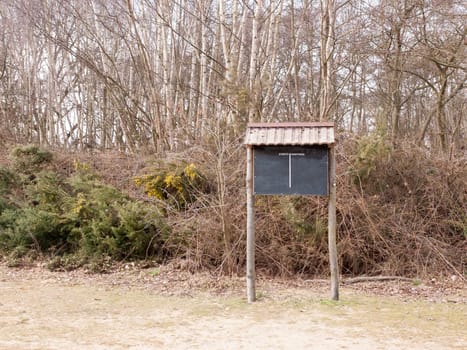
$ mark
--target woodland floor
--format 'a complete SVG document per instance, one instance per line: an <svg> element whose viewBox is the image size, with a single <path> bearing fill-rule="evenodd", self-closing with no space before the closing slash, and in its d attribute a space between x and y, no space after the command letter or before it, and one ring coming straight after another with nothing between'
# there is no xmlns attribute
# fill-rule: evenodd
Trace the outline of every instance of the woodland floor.
<svg viewBox="0 0 467 350"><path fill-rule="evenodd" d="M330 302L328 280L307 280L259 279L257 290L259 301L253 304L246 304L243 277L219 277L209 273L193 274L166 266L146 269L127 264L109 274L90 274L80 270L69 272L52 272L40 266L17 268L0 265L0 350L45 349L233 349L467 349L467 292L466 283L452 277L444 280L367 282L341 286L340 302Z"/></svg>

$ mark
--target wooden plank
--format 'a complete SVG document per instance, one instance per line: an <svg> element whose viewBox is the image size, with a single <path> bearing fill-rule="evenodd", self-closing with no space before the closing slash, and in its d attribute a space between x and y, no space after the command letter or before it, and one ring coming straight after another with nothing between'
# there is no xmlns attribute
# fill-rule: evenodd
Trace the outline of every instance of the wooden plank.
<svg viewBox="0 0 467 350"><path fill-rule="evenodd" d="M332 300L339 300L339 279L337 255L336 232L336 193L335 170L335 158L334 147L329 147L329 192L328 215L328 234L329 256L330 261L331 283L331 296Z"/></svg>
<svg viewBox="0 0 467 350"><path fill-rule="evenodd" d="M254 197L253 186L254 182L253 165L253 149L250 145L247 149L247 159L246 180L247 202L247 265L246 269L247 287L247 298L249 303L254 302L256 298L255 285L255 226L254 219L255 221L254 204Z"/></svg>

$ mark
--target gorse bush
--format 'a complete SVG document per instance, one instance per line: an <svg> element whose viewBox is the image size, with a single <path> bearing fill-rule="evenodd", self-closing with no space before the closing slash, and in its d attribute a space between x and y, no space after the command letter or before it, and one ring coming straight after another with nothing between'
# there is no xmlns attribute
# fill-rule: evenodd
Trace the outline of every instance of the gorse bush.
<svg viewBox="0 0 467 350"><path fill-rule="evenodd" d="M9 191L13 184L17 183L17 179L13 171L5 167L0 167L0 194L2 195Z"/></svg>
<svg viewBox="0 0 467 350"><path fill-rule="evenodd" d="M163 235L166 234L167 228L164 224L162 215L156 207L151 207L130 199L112 186L105 185L95 180L89 180L87 175L84 179L80 175L72 179L73 186L75 193L73 200L70 204L68 218L73 224L72 235L79 238L78 244L84 255L91 255L95 254L109 256L115 259L134 258L144 258L152 256L158 251Z"/></svg>
<svg viewBox="0 0 467 350"><path fill-rule="evenodd" d="M67 184L66 180L59 177L55 172L43 170L33 177L26 181L23 181L23 190L30 205L39 209L56 213L60 213L66 210L66 205L70 198L70 194L71 186Z"/></svg>
<svg viewBox="0 0 467 350"><path fill-rule="evenodd" d="M29 174L36 172L44 167L48 163L52 160L52 154L48 151L44 149L34 145L30 145L28 146L21 146L14 148L11 154L14 169L22 173Z"/></svg>
<svg viewBox="0 0 467 350"><path fill-rule="evenodd" d="M199 194L207 191L209 186L207 181L193 162L189 164L180 166L173 165L171 170L163 171L159 169L150 174L139 176L134 178L134 182L138 187L143 187L146 194L150 197L154 197L180 209L184 209L189 204L195 200Z"/></svg>
<svg viewBox="0 0 467 350"><path fill-rule="evenodd" d="M12 242L14 246L20 246L32 248L40 252L45 252L53 248L60 249L66 243L67 235L67 231L63 221L59 214L49 211L43 210L39 208L29 207L17 211L15 217L14 228L11 233Z"/></svg>
<svg viewBox="0 0 467 350"><path fill-rule="evenodd" d="M389 160L391 150L385 138L377 134L370 134L369 136L363 137L357 141L357 145L350 169L354 183L358 184L367 183L371 176L377 169L378 166L384 166L384 163L388 162Z"/></svg>
<svg viewBox="0 0 467 350"><path fill-rule="evenodd" d="M102 183L86 164L75 162L75 170L73 176L66 178L46 169L41 169L40 165L51 160L48 152L35 148L25 151L18 148L14 150L14 169L0 168L0 249L5 252L12 252L16 256L33 251L37 253L60 256L72 254L79 256L82 263L107 259L142 259L155 256L162 249L163 237L168 235L168 229L160 212L157 208L131 199L113 186ZM77 259L60 259L61 262L71 261L76 264ZM16 196L8 197L4 194L16 191Z"/></svg>

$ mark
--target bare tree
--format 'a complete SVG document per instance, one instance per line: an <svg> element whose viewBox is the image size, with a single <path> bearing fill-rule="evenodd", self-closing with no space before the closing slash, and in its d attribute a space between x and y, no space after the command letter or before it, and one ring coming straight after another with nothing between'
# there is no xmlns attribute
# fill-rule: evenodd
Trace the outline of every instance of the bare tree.
<svg viewBox="0 0 467 350"><path fill-rule="evenodd" d="M395 145L403 138L415 140L431 149L454 152L462 147L465 128L465 4L459 0L452 0L435 3L413 0L383 0L368 2L351 0L191 1L87 0L83 2L64 0L19 0L14 2L0 1L0 58L1 126L11 139L77 148L112 147L134 151L143 148L161 152L189 147L202 141L214 132L241 135L247 121L318 120L334 120L343 130L364 133L376 128Z"/></svg>

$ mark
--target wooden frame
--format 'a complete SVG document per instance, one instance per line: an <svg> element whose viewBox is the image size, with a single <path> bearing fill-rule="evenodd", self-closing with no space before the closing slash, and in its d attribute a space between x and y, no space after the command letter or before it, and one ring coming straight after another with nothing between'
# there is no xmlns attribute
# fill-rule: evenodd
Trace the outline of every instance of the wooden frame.
<svg viewBox="0 0 467 350"><path fill-rule="evenodd" d="M248 304L256 301L255 246L255 215L254 204L255 200L254 187L254 143L246 143L247 149L246 189L247 199L247 224L246 265L247 293ZM335 156L333 136L332 137L332 143L327 144L328 148L328 212L328 235L329 257L331 280L331 300L339 300L339 274L337 254L336 231L336 192L335 169ZM301 127L333 127L332 122L325 125L307 125L298 125ZM298 124L283 124L287 127L294 126ZM282 126L274 124L273 128ZM268 126L262 124L261 123L260 127Z"/></svg>
<svg viewBox="0 0 467 350"><path fill-rule="evenodd" d="M254 215L255 217L254 208L254 197L253 188L254 184L253 163L253 146L247 146L247 173L246 178L247 200L247 268L247 297L249 303L256 301L255 282L255 234Z"/></svg>

